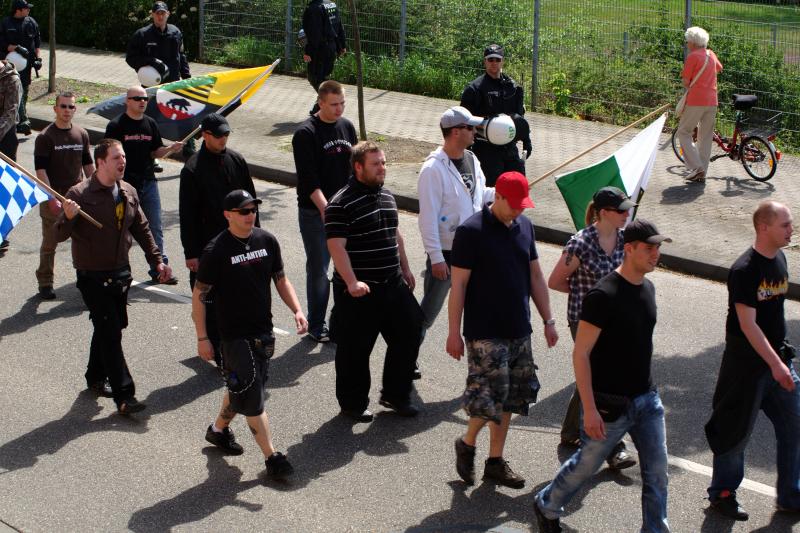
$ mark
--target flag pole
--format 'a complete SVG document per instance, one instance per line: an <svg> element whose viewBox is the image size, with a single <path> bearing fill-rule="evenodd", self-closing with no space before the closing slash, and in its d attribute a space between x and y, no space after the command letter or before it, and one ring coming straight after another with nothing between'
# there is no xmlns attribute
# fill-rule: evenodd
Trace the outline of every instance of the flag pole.
<svg viewBox="0 0 800 533"><path fill-rule="evenodd" d="M529 188L564 167L570 164L584 155L628 130L669 108L674 105L671 103L667 103L655 110L602 140L575 156L553 168L529 183Z"/></svg>
<svg viewBox="0 0 800 533"><path fill-rule="evenodd" d="M281 61L280 59L276 59L267 69L267 70L251 82L236 95L217 111L217 113L222 114L230 107L239 99L264 78L270 75ZM197 125L188 135L183 138L180 142L185 144L199 132L201 128L201 125ZM166 158L175 150L169 149L162 157Z"/></svg>
<svg viewBox="0 0 800 533"><path fill-rule="evenodd" d="M34 181L37 185L44 189L53 196L63 203L66 201L66 198L53 189L53 188L36 177L36 176L14 161L1 152L0 153L0 158ZM81 209L79 209L78 214L84 217L88 221L98 228L102 229L103 225L86 213Z"/></svg>

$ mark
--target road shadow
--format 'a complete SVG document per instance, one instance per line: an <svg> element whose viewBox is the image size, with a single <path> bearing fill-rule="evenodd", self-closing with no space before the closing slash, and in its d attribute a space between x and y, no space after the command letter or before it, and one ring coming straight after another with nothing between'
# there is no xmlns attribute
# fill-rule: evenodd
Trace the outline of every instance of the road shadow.
<svg viewBox="0 0 800 533"><path fill-rule="evenodd" d="M63 416L12 440L0 446L0 468L11 471L34 466L40 456L55 454L72 441L90 433L102 431L118 431L142 433L147 430L145 422L136 418L118 415L115 410L107 417L94 419L102 410L95 395L87 390L83 390L77 397L67 412Z"/></svg>
<svg viewBox="0 0 800 533"><path fill-rule="evenodd" d="M262 481L258 478L242 481L243 472L240 468L226 464L222 454L216 448L206 447L202 451L207 460L208 477L204 482L173 497L159 502L150 507L141 509L133 513L128 523L128 528L135 532L170 531L179 525L196 522L214 514L223 508L233 506L251 512L260 512L264 505L249 502L239 498L239 493L261 485Z"/></svg>
<svg viewBox="0 0 800 533"><path fill-rule="evenodd" d="M272 129L266 133L266 136L273 137L283 136L293 134L297 129L304 121L299 121L295 122L291 121L289 122L284 122L276 123L272 124ZM309 98L310 106L313 106L313 101ZM309 106L309 111L311 108Z"/></svg>
<svg viewBox="0 0 800 533"><path fill-rule="evenodd" d="M197 356L193 356L178 362L193 371L194 375L179 383L158 389L150 392L147 397L142 400L148 406L146 410L136 415L145 425L153 416L178 409L209 393L219 390L221 399L221 392L224 385L221 375L215 365L207 363Z"/></svg>
<svg viewBox="0 0 800 533"><path fill-rule="evenodd" d="M80 294L73 281L56 288L57 300L47 302L43 300L36 293L29 297L15 313L0 321L0 343L5 336L26 332L31 327L36 326L50 320L66 318L77 316L87 311ZM44 312L39 312L40 307L51 307Z"/></svg>
<svg viewBox="0 0 800 533"><path fill-rule="evenodd" d="M706 188L705 184L690 182L688 181L668 187L662 190L662 197L660 201L661 205L675 205L688 204L695 201L702 196Z"/></svg>
<svg viewBox="0 0 800 533"><path fill-rule="evenodd" d="M309 338L302 338L278 357L274 357L270 362L270 375L267 385L267 389L273 389L300 386L299 379L312 368L319 365L333 362L336 348L333 343L319 344ZM321 346L320 352L315 353L311 352Z"/></svg>
<svg viewBox="0 0 800 533"><path fill-rule="evenodd" d="M724 197L736 197L748 194L755 199L760 199L770 197L775 191L775 187L770 183L757 181L750 178L742 178L730 176L725 176L721 177L708 178L719 181L724 181L724 189L718 193Z"/></svg>
<svg viewBox="0 0 800 533"><path fill-rule="evenodd" d="M460 397L450 400L425 404L420 414L414 418L403 418L389 411L378 412L374 419L362 433L354 433L355 424L348 418L338 415L323 424L315 431L303 435L300 442L289 447L286 452L295 468L295 473L289 481L281 483L269 482L274 488L281 490L297 490L323 477L327 473L349 464L358 453L380 457L410 452L403 440L424 432L444 422L463 422L455 414L460 405Z"/></svg>

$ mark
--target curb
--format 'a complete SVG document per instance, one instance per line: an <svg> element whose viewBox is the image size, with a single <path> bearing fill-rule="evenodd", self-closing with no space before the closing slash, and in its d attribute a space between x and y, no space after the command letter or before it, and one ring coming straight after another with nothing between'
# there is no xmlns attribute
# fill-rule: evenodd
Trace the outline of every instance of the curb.
<svg viewBox="0 0 800 533"><path fill-rule="evenodd" d="M699 260L663 253L660 258L659 266L669 270L719 282L726 283L729 272L729 267ZM254 178L292 187L297 185L296 173L281 169L269 167L256 163L248 163L251 174ZM561 229L538 225L535 225L537 240L551 244L564 245L573 234ZM416 198L395 193L396 202L399 209L414 213L419 213L419 204ZM89 135L91 144L95 144L104 137L104 131L94 127L85 127ZM790 281L787 295L789 299L800 301L800 283ZM29 115L33 129L41 130L52 121ZM175 161L182 161L180 154L175 154L169 157Z"/></svg>

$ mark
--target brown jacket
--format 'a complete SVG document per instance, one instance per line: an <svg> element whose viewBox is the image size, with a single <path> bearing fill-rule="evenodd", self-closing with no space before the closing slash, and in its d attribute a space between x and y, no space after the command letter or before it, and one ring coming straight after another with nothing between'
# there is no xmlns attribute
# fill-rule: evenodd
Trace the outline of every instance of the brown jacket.
<svg viewBox="0 0 800 533"><path fill-rule="evenodd" d="M101 230L79 215L68 221L62 211L55 225L59 242L72 238L72 248L73 264L77 270L100 271L109 271L119 269L129 264L128 254L134 237L144 251L148 263L154 268L163 260L149 228L149 224L140 207L137 193L131 185L123 181L118 182L121 195L125 205L121 229L117 229L114 198L112 188L103 186L94 173L90 178L75 185L67 192L66 197L76 202L85 212L103 225Z"/></svg>
<svg viewBox="0 0 800 533"><path fill-rule="evenodd" d="M22 92L21 82L19 76L12 63L4 61L0 63L0 138L6 135L9 130L16 127L18 119L18 109Z"/></svg>

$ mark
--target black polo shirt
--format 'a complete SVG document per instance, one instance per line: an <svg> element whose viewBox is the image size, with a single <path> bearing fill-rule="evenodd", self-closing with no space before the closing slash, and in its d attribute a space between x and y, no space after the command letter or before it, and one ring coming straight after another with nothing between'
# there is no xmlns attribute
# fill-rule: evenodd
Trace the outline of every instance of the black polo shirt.
<svg viewBox="0 0 800 533"><path fill-rule="evenodd" d="M489 339L495 338L512 339L529 336L532 331L530 323L530 262L538 259L533 225L525 216L519 216L508 227L493 215L489 207L484 206L481 212L474 214L457 228L453 244L451 262L452 266L470 270L471 274L466 289L463 336L468 340Z"/></svg>
<svg viewBox="0 0 800 533"><path fill-rule="evenodd" d="M370 187L351 177L347 184L332 197L325 210L325 229L327 239L338 238L347 238L346 248L354 273L358 281L369 283L383 283L398 276L400 271L399 250L396 237L399 220L395 200L389 190L383 187ZM338 270L334 274L334 281L343 282Z"/></svg>

